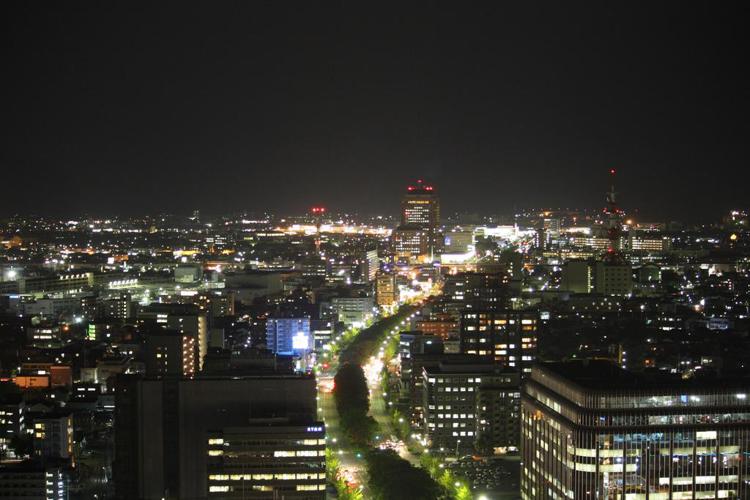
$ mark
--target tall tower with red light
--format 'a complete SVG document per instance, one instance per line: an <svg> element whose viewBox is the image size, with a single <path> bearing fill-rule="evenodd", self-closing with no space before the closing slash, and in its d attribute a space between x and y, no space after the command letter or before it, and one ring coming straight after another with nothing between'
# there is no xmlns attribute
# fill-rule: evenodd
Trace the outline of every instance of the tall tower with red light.
<svg viewBox="0 0 750 500"><path fill-rule="evenodd" d="M325 207L319 206L313 206L310 210L313 217L316 229L315 239L315 243L316 253L320 256L321 238L321 232L322 216L326 211Z"/></svg>
<svg viewBox="0 0 750 500"><path fill-rule="evenodd" d="M401 223L395 236L403 241L409 241L409 250L399 253L410 253L412 259L433 260L440 247L439 238L440 203L434 186L420 179L408 186L405 194L402 199L401 208Z"/></svg>
<svg viewBox="0 0 750 500"><path fill-rule="evenodd" d="M610 189L606 195L606 206L604 210L606 217L606 222L607 237L609 241L607 251L606 260L613 261L622 261L621 248L623 216L623 212L617 204L615 187L616 169L612 168L609 170L610 178Z"/></svg>

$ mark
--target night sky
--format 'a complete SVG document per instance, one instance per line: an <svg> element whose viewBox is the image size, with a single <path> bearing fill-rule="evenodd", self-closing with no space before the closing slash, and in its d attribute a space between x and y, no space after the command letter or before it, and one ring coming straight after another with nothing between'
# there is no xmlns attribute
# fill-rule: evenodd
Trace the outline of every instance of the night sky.
<svg viewBox="0 0 750 500"><path fill-rule="evenodd" d="M432 180L440 190L445 211L509 213L516 207L549 206L601 207L609 167L617 167L623 207L640 210L642 219L717 220L725 209L748 205L748 148L747 15L727 2L617 2L552 2L518 7L506 2L256 2L73 2L2 2L4 104L2 111L0 216L16 213L93 214L187 213L196 207L210 213L268 209L289 214L320 202L335 211L395 212L403 187L417 176Z"/></svg>

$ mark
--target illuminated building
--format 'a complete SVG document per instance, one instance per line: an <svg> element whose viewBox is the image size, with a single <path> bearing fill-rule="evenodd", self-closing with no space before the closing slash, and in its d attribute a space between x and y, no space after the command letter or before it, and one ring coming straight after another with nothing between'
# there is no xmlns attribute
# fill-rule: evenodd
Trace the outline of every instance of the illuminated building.
<svg viewBox="0 0 750 500"><path fill-rule="evenodd" d="M393 239L393 250L397 260L407 262L413 262L424 261L429 252L428 238L428 234L425 229L415 226L400 226L394 230L392 237Z"/></svg>
<svg viewBox="0 0 750 500"><path fill-rule="evenodd" d="M201 310L198 306L190 304L153 304L142 308L137 313L138 324L142 327L161 327L192 336L195 342L198 362L198 370L202 369L203 361L208 350L209 338L207 313Z"/></svg>
<svg viewBox="0 0 750 500"><path fill-rule="evenodd" d="M590 361L544 364L535 367L522 392L522 448L521 495L524 500L551 499L608 499L653 500L711 498L750 498L750 486L745 479L750 471L749 463L745 458L750 451L750 405L747 398L750 391L750 379L687 380L661 375L645 375L628 372L607 361Z"/></svg>
<svg viewBox="0 0 750 500"><path fill-rule="evenodd" d="M575 293L595 293L605 295L629 295L633 288L633 273L631 265L623 261L616 262L608 261L599 261L593 262L576 260L572 260L565 263L562 274L561 289Z"/></svg>
<svg viewBox="0 0 750 500"><path fill-rule="evenodd" d="M362 270L361 274L363 278L363 282L371 282L375 280L379 269L380 260L377 251L373 249L365 252L362 259Z"/></svg>
<svg viewBox="0 0 750 500"><path fill-rule="evenodd" d="M498 310L507 307L506 301L509 296L509 277L504 273L464 272L446 276L443 290L444 300L450 305L449 309L457 311L465 309L488 310Z"/></svg>
<svg viewBox="0 0 750 500"><path fill-rule="evenodd" d="M174 270L174 278L176 283L191 284L200 281L203 276L203 267L199 264L179 264Z"/></svg>
<svg viewBox="0 0 750 500"><path fill-rule="evenodd" d="M517 371L499 368L488 360L476 359L469 363L450 363L444 361L435 366L424 367L422 372L423 416L422 426L431 450L441 450L448 454L474 451L481 431L484 448L493 448L503 446L516 446L517 442L518 408L520 379ZM515 422L507 421L514 414ZM499 410L501 405L506 407L504 411ZM478 395L486 389L484 396Z"/></svg>
<svg viewBox="0 0 750 500"><path fill-rule="evenodd" d="M419 179L416 184L408 186L407 192L402 199L401 208L401 223L394 233L394 249L397 256L412 261L427 261L432 262L438 254L441 246L439 240L440 206L438 197L433 186L426 184Z"/></svg>
<svg viewBox="0 0 750 500"><path fill-rule="evenodd" d="M69 478L64 468L49 462L33 460L29 460L22 462L0 463L0 498L46 500L69 500Z"/></svg>
<svg viewBox="0 0 750 500"><path fill-rule="evenodd" d="M97 317L102 318L106 318L127 319L132 317L132 296L128 293L123 292L98 299L98 312Z"/></svg>
<svg viewBox="0 0 750 500"><path fill-rule="evenodd" d="M632 268L630 264L624 263L615 263L598 261L594 264L594 291L599 294L608 295L628 295L632 293L633 283Z"/></svg>
<svg viewBox="0 0 750 500"><path fill-rule="evenodd" d="M378 273L376 280L376 298L378 306L390 306L398 302L398 289L396 283L396 278L395 274L389 273Z"/></svg>
<svg viewBox="0 0 750 500"><path fill-rule="evenodd" d="M94 283L94 276L92 272L62 273L50 276L30 277L22 277L17 280L19 293L58 292L67 292L80 291L92 287Z"/></svg>
<svg viewBox="0 0 750 500"><path fill-rule="evenodd" d="M193 376L196 371L196 362L195 339L190 335L172 331L146 333L145 338L144 355L147 375L164 375Z"/></svg>
<svg viewBox="0 0 750 500"><path fill-rule="evenodd" d="M313 349L314 338L311 332L311 319L308 317L300 318L269 318L266 323L266 340L267 348L273 352L279 354L299 354L303 355Z"/></svg>
<svg viewBox="0 0 750 500"><path fill-rule="evenodd" d="M325 428L322 422L314 422L308 425L294 425L282 419L255 420L245 427L227 428L221 431L210 431L207 435L208 498L271 499L275 498L322 500L326 498L325 437Z"/></svg>
<svg viewBox="0 0 750 500"><path fill-rule="evenodd" d="M324 498L318 486L325 483L318 474L325 474L325 457L319 454L324 447L319 444L325 435L317 419L316 384L313 376L269 375L246 375L236 372L226 376L200 376L194 379L154 378L126 375L118 378L115 411L115 460L113 466L116 499L138 499L231 497L272 499L279 498ZM296 486L315 487L315 490L298 490ZM294 458L287 454L278 452L295 451ZM315 439L315 444L305 443L305 439ZM233 490L224 489L231 481ZM251 474L248 479L237 474ZM314 480L307 474L315 474ZM271 490L261 488L271 486Z"/></svg>
<svg viewBox="0 0 750 500"><path fill-rule="evenodd" d="M500 365L518 369L524 377L528 375L536 359L537 349L537 332L539 323L538 314L534 312L512 311L465 311L461 313L460 326L461 349L463 353L489 357Z"/></svg>
<svg viewBox="0 0 750 500"><path fill-rule="evenodd" d="M634 251L653 252L663 252L668 251L671 247L671 240L667 237L658 238L654 237L648 238L631 234L629 242L630 249Z"/></svg>
<svg viewBox="0 0 750 500"><path fill-rule="evenodd" d="M435 228L438 226L440 218L440 209L438 197L433 186L424 184L422 180L418 180L416 186L411 185L407 187L407 192L402 199L401 225L415 225Z"/></svg>
<svg viewBox="0 0 750 500"><path fill-rule="evenodd" d="M421 317L416 321L415 326L417 330L421 331L426 335L435 335L445 340L452 334L458 333L459 329L459 322L453 315L441 314L437 314L427 318Z"/></svg>
<svg viewBox="0 0 750 500"><path fill-rule="evenodd" d="M0 395L0 456L8 456L10 449L11 439L24 433L26 429L25 416L27 407L20 392L14 392L8 391L4 388ZM8 382L1 382L0 384L5 384Z"/></svg>
<svg viewBox="0 0 750 500"><path fill-rule="evenodd" d="M359 326L363 325L373 314L374 302L373 297L334 297L332 300L332 307L340 322L348 326L352 325Z"/></svg>
<svg viewBox="0 0 750 500"><path fill-rule="evenodd" d="M27 327L27 338L30 344L35 347L48 348L60 347L63 343L61 326L57 325L44 324L37 326L31 326Z"/></svg>
<svg viewBox="0 0 750 500"><path fill-rule="evenodd" d="M72 459L73 455L73 421L71 413L50 413L34 418L31 428L33 441L34 455L43 458Z"/></svg>
<svg viewBox="0 0 750 500"><path fill-rule="evenodd" d="M444 249L446 253L455 253L457 254L469 252L474 250L474 235L473 231L458 231L454 230L444 235Z"/></svg>

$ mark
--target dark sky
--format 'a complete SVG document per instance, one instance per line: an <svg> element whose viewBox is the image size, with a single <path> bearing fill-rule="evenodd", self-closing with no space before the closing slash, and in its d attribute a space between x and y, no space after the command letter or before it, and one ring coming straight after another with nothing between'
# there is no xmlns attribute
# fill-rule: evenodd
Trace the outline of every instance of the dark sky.
<svg viewBox="0 0 750 500"><path fill-rule="evenodd" d="M512 2L247 2L36 2L2 3L4 105L2 111L0 213L122 213L255 210L296 211L321 202L333 210L394 211L403 186L417 176L436 182L446 211L510 212L514 206L601 206L609 167L617 167L623 207L640 209L643 218L716 219L727 207L747 206L748 148L747 15L727 2L566 2L538 3Z"/></svg>

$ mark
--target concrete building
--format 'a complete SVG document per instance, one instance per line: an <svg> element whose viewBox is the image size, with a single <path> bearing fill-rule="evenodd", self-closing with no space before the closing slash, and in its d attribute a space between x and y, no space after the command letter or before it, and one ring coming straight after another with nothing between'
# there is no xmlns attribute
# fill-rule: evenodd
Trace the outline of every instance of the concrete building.
<svg viewBox="0 0 750 500"><path fill-rule="evenodd" d="M353 326L363 325L373 314L374 302L372 297L334 297L331 302L334 312L337 316L338 320L348 326L355 325Z"/></svg>
<svg viewBox="0 0 750 500"><path fill-rule="evenodd" d="M750 498L750 486L746 480L750 471L750 463L745 458L750 452L750 403L750 378L731 378L708 380L685 380L667 375L647 375L628 372L607 361L580 361L543 364L535 367L522 392L522 448L521 497L526 500L549 499L609 499L652 500L718 498Z"/></svg>
<svg viewBox="0 0 750 500"><path fill-rule="evenodd" d="M379 273L376 278L376 301L379 306L392 306L398 302L398 289L396 283L396 278L395 274L389 273Z"/></svg>
<svg viewBox="0 0 750 500"><path fill-rule="evenodd" d="M203 361L208 350L209 341L208 322L207 312L201 310L199 306L191 304L153 304L142 308L137 313L138 324L143 328L152 329L160 327L176 331L182 334L190 335L194 340L197 353L198 369L202 369Z"/></svg>
<svg viewBox="0 0 750 500"><path fill-rule="evenodd" d="M599 294L606 295L631 295L633 288L633 272L630 264L619 264L597 261L594 266L594 291Z"/></svg>
<svg viewBox="0 0 750 500"><path fill-rule="evenodd" d="M326 483L318 474L325 474L325 458L322 454L323 425L317 421L315 378L307 376L249 375L236 374L229 376L207 376L191 379L144 378L137 376L125 376L118 379L115 414L115 459L113 467L116 499L158 500L164 497L200 500L215 497L274 499L324 499L326 494L317 487ZM305 444L304 439L315 439L315 444ZM303 489L315 485L315 490ZM307 472L299 472L303 465Z"/></svg>
<svg viewBox="0 0 750 500"><path fill-rule="evenodd" d="M311 319L308 317L300 318L268 318L266 325L266 343L269 350L277 354L291 354L304 355L310 352L314 349L314 339L311 329Z"/></svg>
<svg viewBox="0 0 750 500"><path fill-rule="evenodd" d="M73 453L73 419L70 413L56 412L39 416L34 418L32 426L33 433L32 435L33 441L34 455L41 458L65 459L66 460L72 459Z"/></svg>
<svg viewBox="0 0 750 500"><path fill-rule="evenodd" d="M259 498L274 499L278 498L316 500L326 498L325 439L325 427L319 422L308 425L294 425L283 419L256 420L249 425L209 432L207 436L208 448L208 498L236 499Z"/></svg>
<svg viewBox="0 0 750 500"><path fill-rule="evenodd" d="M370 283L376 279L380 264L380 260L376 249L375 249L365 251L362 260L362 273L363 282Z"/></svg>
<svg viewBox="0 0 750 500"><path fill-rule="evenodd" d="M69 478L65 468L54 464L35 460L28 460L23 462L16 462L0 464L0 498L36 500L69 500Z"/></svg>
<svg viewBox="0 0 750 500"><path fill-rule="evenodd" d="M443 291L448 310L457 311L465 309L486 310L497 310L504 309L510 292L509 286L510 280L507 274L503 273L469 272L464 272L446 276Z"/></svg>
<svg viewBox="0 0 750 500"><path fill-rule="evenodd" d="M145 334L144 359L147 375L157 376L162 375L167 375L191 377L197 372L195 340L191 335L169 330L161 332L154 332Z"/></svg>
<svg viewBox="0 0 750 500"><path fill-rule="evenodd" d="M495 363L519 370L523 377L527 376L536 360L539 319L537 312L511 311L466 311L461 314L460 329L461 349L463 353L484 356L493 359Z"/></svg>
<svg viewBox="0 0 750 500"><path fill-rule="evenodd" d="M422 372L423 392L423 416L422 429L427 438L431 450L442 453L458 455L465 452L474 452L477 447L477 440L481 435L484 450L490 450L502 446L515 446L517 439L518 411L518 402L520 398L520 379L517 370L499 368L489 360L476 358L472 363L451 363L444 360L435 366L424 367ZM516 416L515 424L507 420L512 415ZM503 412L499 407L504 403L507 407ZM478 396L481 390L486 391L482 397Z"/></svg>

